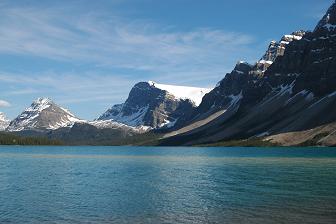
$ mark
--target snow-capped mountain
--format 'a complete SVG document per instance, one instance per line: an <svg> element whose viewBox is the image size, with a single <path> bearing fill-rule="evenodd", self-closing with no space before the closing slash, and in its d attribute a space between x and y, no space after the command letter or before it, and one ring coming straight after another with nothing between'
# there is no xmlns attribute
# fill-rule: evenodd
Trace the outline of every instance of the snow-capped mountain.
<svg viewBox="0 0 336 224"><path fill-rule="evenodd" d="M151 81L147 82L141 82L135 85L132 89L127 100L123 104L115 105L98 118L98 120L111 120L125 124L132 127L155 128L159 128L165 126L171 126L183 115L190 112L192 109L200 104L204 95L211 91L211 89L191 87L159 84Z"/></svg>
<svg viewBox="0 0 336 224"><path fill-rule="evenodd" d="M26 108L20 115L11 122L6 130L15 132L20 131L32 130L36 131L47 130L53 130L71 125L76 122L82 121L79 119L69 111L61 107L56 104L51 100L47 98L39 98L32 103L30 107Z"/></svg>
<svg viewBox="0 0 336 224"><path fill-rule="evenodd" d="M0 112L0 131L4 131L8 126L10 122L6 117L4 113Z"/></svg>

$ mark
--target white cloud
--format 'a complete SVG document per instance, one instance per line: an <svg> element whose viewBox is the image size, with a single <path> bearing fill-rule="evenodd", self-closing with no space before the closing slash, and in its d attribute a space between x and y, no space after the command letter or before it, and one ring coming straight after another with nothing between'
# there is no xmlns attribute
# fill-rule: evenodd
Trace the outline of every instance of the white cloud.
<svg viewBox="0 0 336 224"><path fill-rule="evenodd" d="M4 100L0 100L0 107L9 107L12 105L10 103Z"/></svg>

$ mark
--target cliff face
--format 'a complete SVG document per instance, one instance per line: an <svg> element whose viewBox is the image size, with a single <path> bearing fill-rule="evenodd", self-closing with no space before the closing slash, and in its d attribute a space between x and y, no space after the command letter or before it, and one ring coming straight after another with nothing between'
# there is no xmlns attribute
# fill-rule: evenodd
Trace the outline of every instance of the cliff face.
<svg viewBox="0 0 336 224"><path fill-rule="evenodd" d="M301 40L304 35L305 35L305 31L300 30L302 31L296 31L289 35L284 35L279 42L275 41L271 41L271 42L267 50L263 56L256 64L256 72L258 72L262 74L270 67L279 56L283 56L288 45L293 41L297 40Z"/></svg>
<svg viewBox="0 0 336 224"><path fill-rule="evenodd" d="M319 96L320 97L335 91L336 78L335 80L336 58L336 28L335 24L336 4L333 4L323 18L318 24L313 32L307 33L302 40L293 42L294 44L289 45L284 56L277 59L277 63L271 67L266 73L269 78L269 82L274 86L282 82L285 78L290 82L296 80L293 89L294 93L297 93L303 90L307 90L313 92L315 96ZM292 74L292 78L286 78Z"/></svg>

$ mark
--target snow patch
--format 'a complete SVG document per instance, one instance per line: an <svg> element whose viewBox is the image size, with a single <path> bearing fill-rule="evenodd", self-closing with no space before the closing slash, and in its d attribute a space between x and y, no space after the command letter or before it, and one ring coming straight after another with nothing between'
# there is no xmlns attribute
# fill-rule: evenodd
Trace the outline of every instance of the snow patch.
<svg viewBox="0 0 336 224"><path fill-rule="evenodd" d="M264 132L262 133L261 133L255 136L256 137L258 138L268 136L271 134L268 132Z"/></svg>
<svg viewBox="0 0 336 224"><path fill-rule="evenodd" d="M239 70L235 70L233 71L239 74L244 74L244 72Z"/></svg>
<svg viewBox="0 0 336 224"><path fill-rule="evenodd" d="M317 64L332 60L333 60L333 57L328 57L330 58L327 58L316 61L312 62L315 64Z"/></svg>
<svg viewBox="0 0 336 224"><path fill-rule="evenodd" d="M123 104L119 105L114 106L111 110L109 110L104 114L102 115L102 119L99 120L108 120L118 122L129 126L136 127L144 126L144 117L146 114L149 108L147 104L147 106L142 108L138 108L136 112L129 115L125 115L121 112L122 110ZM115 109L118 111L114 111L112 112L117 112L115 116L111 112L112 109Z"/></svg>
<svg viewBox="0 0 336 224"><path fill-rule="evenodd" d="M314 106L319 104L320 103L324 100L328 98L330 98L336 96L336 91L335 91L331 93L317 101L311 105L310 106L309 108L315 107Z"/></svg>
<svg viewBox="0 0 336 224"><path fill-rule="evenodd" d="M312 101L314 98L314 94L311 92L307 90L302 90L286 101L285 105L286 105L293 101L296 97L301 95L302 96L303 96L306 101Z"/></svg>
<svg viewBox="0 0 336 224"><path fill-rule="evenodd" d="M273 64L273 61L265 60L261 60L257 63L264 64L269 64L269 65Z"/></svg>
<svg viewBox="0 0 336 224"><path fill-rule="evenodd" d="M177 98L177 99L186 100L188 99L195 103L196 107L200 105L205 94L209 93L212 89L213 88L203 88L184 86L169 85L163 84L159 84L152 81L148 81L149 85L159 89L167 91L169 93Z"/></svg>
<svg viewBox="0 0 336 224"><path fill-rule="evenodd" d="M302 38L302 36L292 35L285 35L284 37L289 39L296 40L301 40Z"/></svg>
<svg viewBox="0 0 336 224"><path fill-rule="evenodd" d="M282 85L278 87L272 89L274 90L271 92L269 97L264 100L266 101L261 102L261 105L265 105L265 104L270 102L278 97L280 97L286 94L290 95L294 92L293 91L294 84L296 80L294 80L291 84L287 85Z"/></svg>
<svg viewBox="0 0 336 224"><path fill-rule="evenodd" d="M329 24L325 24L323 27L329 30L330 31L331 31L335 30L336 26L336 25L335 25L328 23Z"/></svg>
<svg viewBox="0 0 336 224"><path fill-rule="evenodd" d="M231 105L230 106L237 104L243 97L242 91L237 95L232 95L228 96L231 98Z"/></svg>

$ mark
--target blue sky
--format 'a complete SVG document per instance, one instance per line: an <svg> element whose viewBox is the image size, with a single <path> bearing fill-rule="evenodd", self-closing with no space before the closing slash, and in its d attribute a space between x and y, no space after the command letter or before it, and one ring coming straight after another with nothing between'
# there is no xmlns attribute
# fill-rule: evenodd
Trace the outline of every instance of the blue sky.
<svg viewBox="0 0 336 224"><path fill-rule="evenodd" d="M114 104L122 102L126 99L130 89L136 82L151 80L162 83L206 87L212 87L230 71L238 60L245 60L252 63L259 59L272 39L278 40L283 35L299 29L312 30L333 1L329 0L208 0L99 0L95 1L87 0L30 1L26 0L16 1L0 0L0 111L5 112L9 118L14 118L37 97L49 97L59 104L69 109L79 117L85 119L94 119Z"/></svg>

